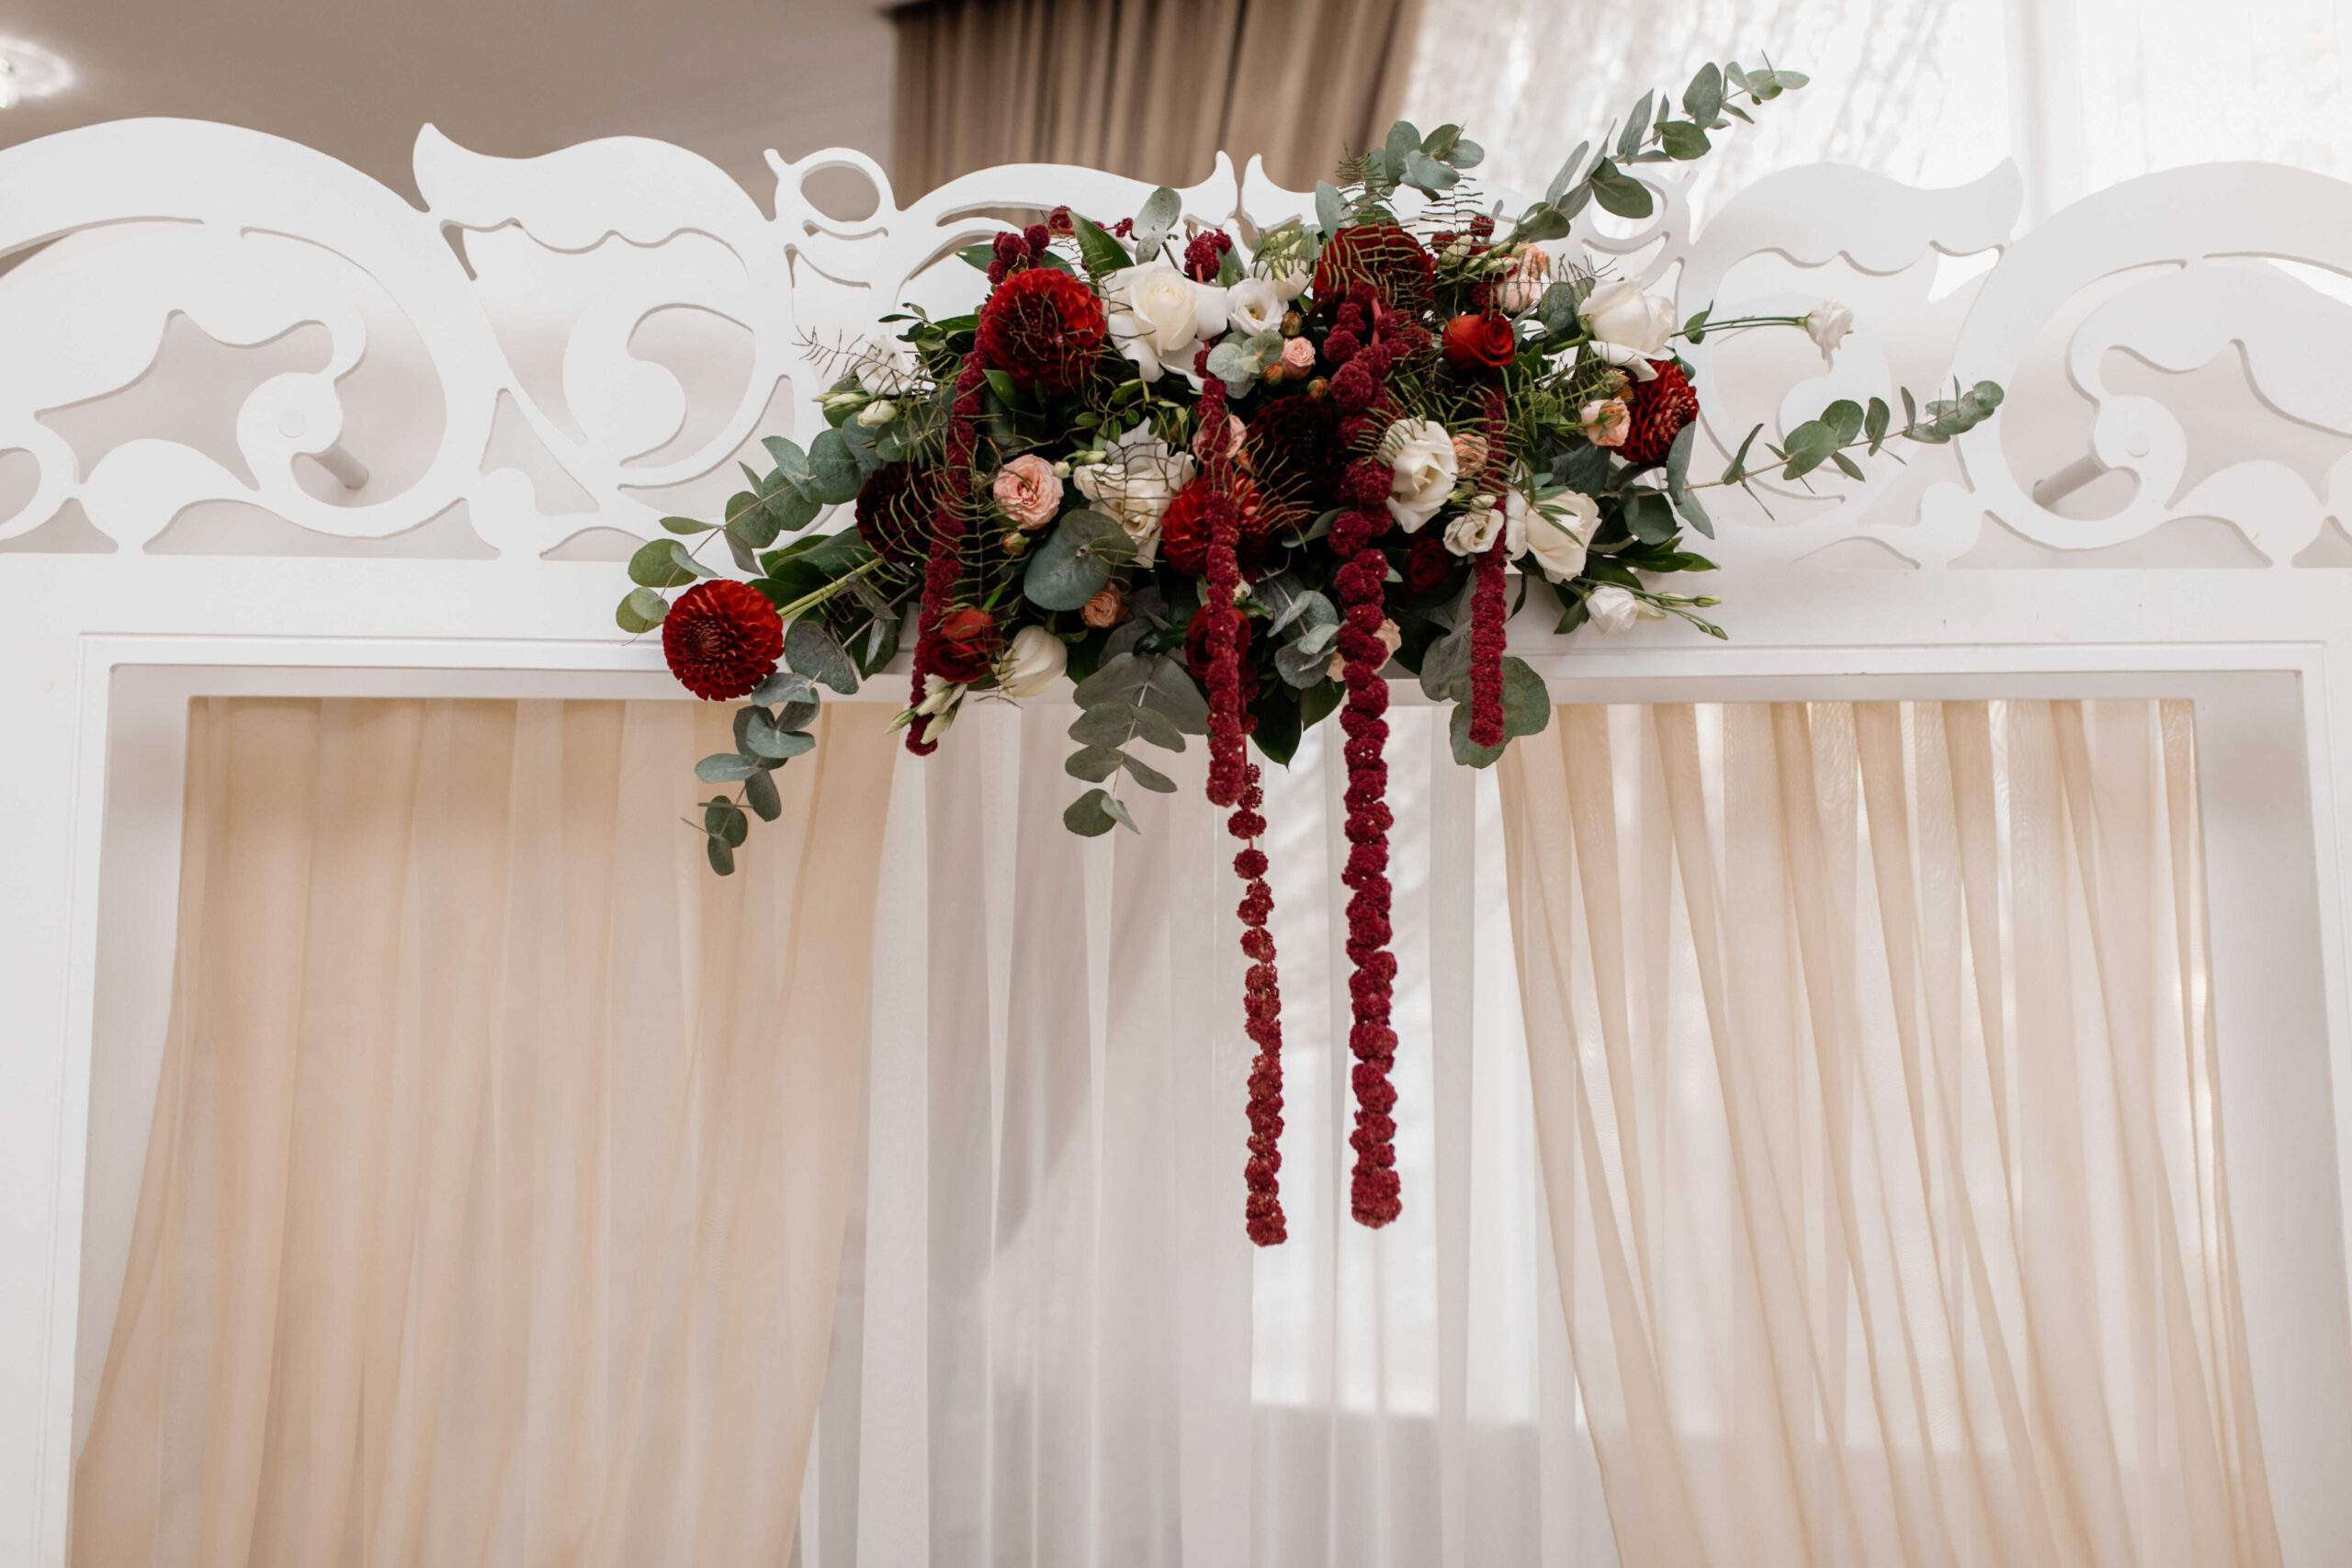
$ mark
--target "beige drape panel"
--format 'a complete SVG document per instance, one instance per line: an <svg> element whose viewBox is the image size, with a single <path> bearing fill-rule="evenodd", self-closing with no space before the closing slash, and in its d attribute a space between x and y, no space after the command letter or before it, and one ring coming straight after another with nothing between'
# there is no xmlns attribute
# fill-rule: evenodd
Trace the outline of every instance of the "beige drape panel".
<svg viewBox="0 0 2352 1568"><path fill-rule="evenodd" d="M1637 1564L2269 1564L2278 1561L2252 1400L2222 1172L2189 705L2021 702L1560 709L1548 732L1511 749L1501 779L1538 1126L1566 1317L1621 1559Z"/></svg>
<svg viewBox="0 0 2352 1568"><path fill-rule="evenodd" d="M174 1010L125 1285L74 1497L74 1561L88 1565L776 1563L786 1561L831 1327L844 1211L852 1188L877 860L893 753L881 705L829 710L816 752L779 774L786 809L725 882L700 867L700 838L676 822L692 799L691 759L723 744L725 713L685 705L213 699L193 708Z"/></svg>
<svg viewBox="0 0 2352 1568"><path fill-rule="evenodd" d="M1205 179L1220 149L1245 166L1251 153L1263 153L1270 175L1293 189L1307 189L1349 151L1363 151L1385 136L1404 94L1422 0L930 0L893 10L897 45L892 182L901 205L959 175L999 163L1071 163L1181 187Z"/></svg>

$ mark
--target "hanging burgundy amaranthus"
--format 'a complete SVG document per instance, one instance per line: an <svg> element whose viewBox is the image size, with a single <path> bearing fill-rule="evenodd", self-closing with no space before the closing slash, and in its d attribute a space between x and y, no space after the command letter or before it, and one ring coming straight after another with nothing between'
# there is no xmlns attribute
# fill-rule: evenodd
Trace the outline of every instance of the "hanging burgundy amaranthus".
<svg viewBox="0 0 2352 1568"><path fill-rule="evenodd" d="M1509 430L1503 390L1498 384L1483 389L1481 402L1485 459L1479 479L1505 523L1476 559L1470 647L1471 716L1468 734L1472 744L1484 748L1500 747L1505 739L1501 662L1507 643L1505 568L1508 547L1508 502L1500 486L1507 470L1506 451Z"/></svg>
<svg viewBox="0 0 2352 1568"><path fill-rule="evenodd" d="M960 547L964 531L963 508L967 492L970 465L978 444L976 423L981 409L979 389L986 380L981 353L976 348L966 356L956 385L956 392L946 434L946 446L918 617L918 636L912 664L910 712L906 745L910 753L928 756L936 750L938 742L926 738L931 716L923 712L928 675L934 671L940 646L940 626L961 571Z"/></svg>
<svg viewBox="0 0 2352 1568"><path fill-rule="evenodd" d="M1265 874L1269 860L1255 841L1265 830L1259 768L1246 759L1246 738L1252 725L1245 712L1239 657L1242 615L1233 606L1241 584L1238 557L1241 524L1223 383L1208 376L1197 406L1195 449L1203 466L1204 518L1206 524L1204 632L1210 763L1205 795L1213 805L1237 807L1228 818L1228 831L1244 844L1233 864L1246 889L1238 912L1244 923L1243 952L1253 962L1245 981L1246 1030L1259 1049L1250 1078L1247 1231L1257 1246L1276 1245L1287 1238L1279 1193L1282 1090L1280 997L1273 941L1266 926L1273 900ZM1198 370L1205 371L1205 348Z"/></svg>
<svg viewBox="0 0 2352 1568"><path fill-rule="evenodd" d="M1395 1092L1389 1081L1396 1038L1389 1021L1396 961L1387 949L1392 934L1387 834L1393 819L1385 797L1387 686L1380 672L1389 654L1379 634L1385 616L1385 558L1373 544L1392 524L1385 504L1394 479L1392 467L1375 457L1358 457L1345 470L1341 498L1350 505L1333 524L1329 544L1343 564L1332 578L1345 605L1338 646L1344 661L1345 704L1340 716L1348 773L1345 834L1351 847L1342 880L1353 892L1347 908L1352 1021L1350 1037L1357 1113L1350 1142L1358 1154L1351 1179L1351 1213L1366 1226L1385 1226L1402 1212L1393 1144ZM1362 451L1376 442L1383 429L1370 412L1380 400L1393 355L1386 344L1365 339L1375 331L1379 299L1372 286L1359 284L1338 310L1324 352L1337 366L1329 391L1344 416L1341 434L1351 449Z"/></svg>

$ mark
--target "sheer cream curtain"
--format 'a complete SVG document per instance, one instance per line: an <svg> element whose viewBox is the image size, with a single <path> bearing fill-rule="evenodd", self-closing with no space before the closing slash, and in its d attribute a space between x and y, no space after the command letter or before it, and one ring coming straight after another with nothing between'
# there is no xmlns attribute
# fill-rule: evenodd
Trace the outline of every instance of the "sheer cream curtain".
<svg viewBox="0 0 2352 1568"><path fill-rule="evenodd" d="M193 708L175 1003L125 1284L74 1493L74 1560L80 1564L781 1562L790 1551L800 1470L825 1368L843 1216L854 1190L872 916L892 747L881 706L829 709L817 753L779 775L786 809L730 881L711 878L677 816L691 804L691 759L720 745L726 715L684 704L209 700Z"/></svg>
<svg viewBox="0 0 2352 1568"><path fill-rule="evenodd" d="M2189 705L2018 702L1558 709L1555 725L1499 764L1535 1103L1568 1329L1621 1552L1641 1563L2270 1564L2278 1561L2250 1382L2222 1168Z"/></svg>
<svg viewBox="0 0 2352 1568"><path fill-rule="evenodd" d="M900 767L887 851L866 1161L801 1535L802 1568L1233 1568L1341 1562L1396 1568L1510 1568L1613 1562L1547 1252L1504 902L1499 801L1489 776L1455 767L1431 709L1392 709L1403 1218L1377 1234L1347 1218L1347 970L1338 914L1341 772L1316 731L1290 770L1267 770L1287 1068L1283 1193L1291 1240L1261 1251L1242 1233L1246 1077L1234 846L1201 795L1203 752L1158 759L1180 785L1172 796L1130 791L1141 831L1081 840L1065 831L1067 703L967 709L935 758Z"/></svg>

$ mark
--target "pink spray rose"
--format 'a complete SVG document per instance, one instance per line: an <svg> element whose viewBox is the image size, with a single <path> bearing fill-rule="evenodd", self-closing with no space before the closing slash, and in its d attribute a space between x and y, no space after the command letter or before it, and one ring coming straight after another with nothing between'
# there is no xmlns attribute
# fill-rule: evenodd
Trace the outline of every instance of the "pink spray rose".
<svg viewBox="0 0 2352 1568"><path fill-rule="evenodd" d="M1011 460L995 477L991 490L1002 513L1023 530L1035 530L1052 522L1057 513L1063 494L1063 481L1054 474L1052 465L1035 454L1025 454Z"/></svg>

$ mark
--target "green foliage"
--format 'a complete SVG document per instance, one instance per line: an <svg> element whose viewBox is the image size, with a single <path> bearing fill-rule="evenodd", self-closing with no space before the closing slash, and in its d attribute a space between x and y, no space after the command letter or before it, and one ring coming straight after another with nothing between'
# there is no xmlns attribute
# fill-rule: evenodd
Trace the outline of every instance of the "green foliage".
<svg viewBox="0 0 2352 1568"><path fill-rule="evenodd" d="M1030 551L1022 590L1026 598L1042 608L1054 611L1077 611L1109 581L1116 569L1133 560L1137 547L1115 520L1090 510L1069 513Z"/></svg>
<svg viewBox="0 0 2352 1568"><path fill-rule="evenodd" d="M1466 699L1457 702L1450 719L1450 739L1455 761L1464 765L1485 768L1500 758L1510 740L1543 732L1550 721L1552 705L1548 691L1542 678L1523 660L1506 655L1501 661L1505 744L1492 748L1476 747L1470 742L1471 705Z"/></svg>

